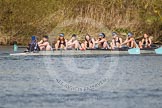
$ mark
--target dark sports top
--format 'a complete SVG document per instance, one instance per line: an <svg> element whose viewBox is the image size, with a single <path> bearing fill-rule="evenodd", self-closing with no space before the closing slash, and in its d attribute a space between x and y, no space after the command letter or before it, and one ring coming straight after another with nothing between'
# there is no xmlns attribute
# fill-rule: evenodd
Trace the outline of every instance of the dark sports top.
<svg viewBox="0 0 162 108"><path fill-rule="evenodd" d="M142 38L144 39L144 43L142 44L146 44L146 43L150 44L149 37L147 38Z"/></svg>
<svg viewBox="0 0 162 108"><path fill-rule="evenodd" d="M64 45L65 47L66 43L65 39L61 40L60 38L59 41L59 46Z"/></svg>

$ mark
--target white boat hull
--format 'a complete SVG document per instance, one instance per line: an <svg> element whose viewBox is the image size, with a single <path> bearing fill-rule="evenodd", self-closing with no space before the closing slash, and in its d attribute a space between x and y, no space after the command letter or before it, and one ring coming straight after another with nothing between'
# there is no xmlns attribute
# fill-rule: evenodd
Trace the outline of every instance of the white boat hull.
<svg viewBox="0 0 162 108"><path fill-rule="evenodd" d="M70 56L75 55L125 55L129 54L128 51L112 51L96 50L89 50L83 51L77 50L79 51L75 50L66 50L61 51L41 51L37 53L31 53L33 52L29 53L13 53L9 55L14 56L45 56L50 55L48 56L52 55L56 56L60 56L63 55L61 56L72 55ZM150 51L148 50L141 50L141 54L155 54L155 51L151 50Z"/></svg>

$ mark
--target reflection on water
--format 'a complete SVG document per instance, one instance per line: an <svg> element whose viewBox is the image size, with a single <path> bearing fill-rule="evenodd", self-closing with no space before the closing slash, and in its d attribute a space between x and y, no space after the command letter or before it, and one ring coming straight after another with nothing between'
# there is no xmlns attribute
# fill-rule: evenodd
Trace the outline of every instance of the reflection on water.
<svg viewBox="0 0 162 108"><path fill-rule="evenodd" d="M162 108L162 69L161 65L162 61L162 56L114 56L110 56L82 57L57 57L51 56L48 63L47 59L41 56L13 57L9 56L9 51L1 50L0 59L0 107L3 108L87 108L91 107L96 108L122 108L142 108ZM92 91L79 92L77 91L71 91L66 89L57 83L56 78L59 78L67 83L83 87L94 82L96 82L103 77L109 74L113 72L113 73L106 83L102 86ZM98 71L91 72L85 71L91 69L92 64L94 67L93 69ZM110 64L113 63L115 58L117 58L115 62L117 64L110 67ZM75 63L75 68L73 63ZM84 74L81 72L85 72Z"/></svg>

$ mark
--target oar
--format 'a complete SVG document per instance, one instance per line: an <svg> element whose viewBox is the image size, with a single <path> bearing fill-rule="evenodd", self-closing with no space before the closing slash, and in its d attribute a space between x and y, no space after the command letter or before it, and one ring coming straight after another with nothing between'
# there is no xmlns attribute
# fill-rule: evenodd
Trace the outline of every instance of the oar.
<svg viewBox="0 0 162 108"><path fill-rule="evenodd" d="M162 54L162 47L155 49L155 53L158 54Z"/></svg>
<svg viewBox="0 0 162 108"><path fill-rule="evenodd" d="M14 42L14 44L13 48L14 52L17 52L18 50L17 42Z"/></svg>
<svg viewBox="0 0 162 108"><path fill-rule="evenodd" d="M136 43L136 48L128 49L128 53L131 54L140 54L140 49L136 42L135 41L134 39L135 45Z"/></svg>

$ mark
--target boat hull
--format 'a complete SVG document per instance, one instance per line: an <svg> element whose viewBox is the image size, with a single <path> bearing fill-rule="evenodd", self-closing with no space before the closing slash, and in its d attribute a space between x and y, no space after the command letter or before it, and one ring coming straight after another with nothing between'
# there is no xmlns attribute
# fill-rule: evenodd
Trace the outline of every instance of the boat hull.
<svg viewBox="0 0 162 108"><path fill-rule="evenodd" d="M127 51L116 51L100 50L89 50L83 51L77 50L79 51L75 50L63 50L61 51L41 51L37 53L13 53L9 55L14 56L46 56L50 55L48 56L52 55L57 56L61 56L72 55L70 56L77 55L127 55L130 53ZM148 50L141 50L141 52L140 50L141 54L155 54L155 51L151 50L150 51Z"/></svg>

